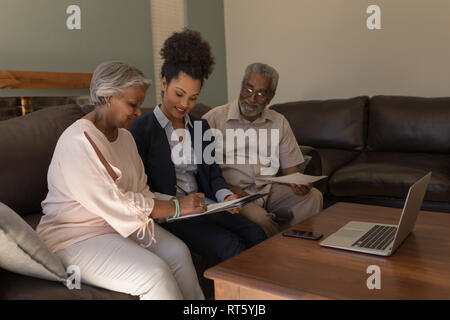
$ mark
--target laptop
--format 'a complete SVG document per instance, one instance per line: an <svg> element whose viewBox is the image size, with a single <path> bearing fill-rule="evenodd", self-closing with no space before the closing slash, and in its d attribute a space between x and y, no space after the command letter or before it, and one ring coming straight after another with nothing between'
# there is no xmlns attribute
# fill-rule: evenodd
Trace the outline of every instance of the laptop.
<svg viewBox="0 0 450 320"><path fill-rule="evenodd" d="M381 224L364 222L352 221L348 223L336 232L328 237L320 243L321 246L341 249L366 253L384 256L391 256L413 229L424 198L431 175L431 171L410 187L408 193L398 225Z"/></svg>

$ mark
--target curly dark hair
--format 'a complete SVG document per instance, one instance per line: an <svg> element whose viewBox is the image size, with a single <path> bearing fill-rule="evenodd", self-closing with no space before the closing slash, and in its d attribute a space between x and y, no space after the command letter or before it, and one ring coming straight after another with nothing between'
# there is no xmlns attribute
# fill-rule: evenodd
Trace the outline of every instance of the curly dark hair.
<svg viewBox="0 0 450 320"><path fill-rule="evenodd" d="M208 79L209 75L212 73L215 62L214 57L212 56L210 44L202 38L200 33L187 28L182 31L173 33L165 42L160 51L161 56L164 61L161 71L161 77L165 77L168 84L173 78L177 78L180 72L184 72L185 73L194 79L201 81L201 85L203 85L204 79Z"/></svg>

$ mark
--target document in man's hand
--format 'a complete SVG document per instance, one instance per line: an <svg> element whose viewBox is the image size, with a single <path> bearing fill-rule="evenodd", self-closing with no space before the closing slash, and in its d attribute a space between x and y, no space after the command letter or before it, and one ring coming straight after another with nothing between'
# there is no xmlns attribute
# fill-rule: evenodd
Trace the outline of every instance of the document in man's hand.
<svg viewBox="0 0 450 320"><path fill-rule="evenodd" d="M263 183L271 182L274 183L274 182L286 184L298 184L305 185L309 183L313 183L317 181L321 180L327 177L328 176L316 176L306 175L298 172L296 173L283 176L269 177L266 178L262 176L257 178L258 182Z"/></svg>
<svg viewBox="0 0 450 320"><path fill-rule="evenodd" d="M268 195L268 193L257 193L250 195L233 200L218 203L214 203L207 205L207 210L204 212L197 213L186 215L180 216L175 218L171 217L167 218L166 221L169 222L177 220L190 218L202 215L214 213L228 210L243 206L244 205L255 200Z"/></svg>

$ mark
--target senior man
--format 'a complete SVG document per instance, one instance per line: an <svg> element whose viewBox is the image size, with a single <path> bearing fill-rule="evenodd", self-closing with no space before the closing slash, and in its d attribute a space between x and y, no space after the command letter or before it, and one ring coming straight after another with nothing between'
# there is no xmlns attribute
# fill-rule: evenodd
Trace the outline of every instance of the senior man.
<svg viewBox="0 0 450 320"><path fill-rule="evenodd" d="M281 175L286 175L299 172L298 165L302 163L304 159L291 128L286 118L279 113L266 107L274 97L278 82L278 72L271 66L261 63L252 63L246 69L242 84L239 98L230 103L214 108L203 116L216 131L216 154L226 154L226 158L221 165L223 174L230 187L231 191L242 196L259 192L269 192L268 196L246 205L241 209L240 213L261 226L268 237L278 233L280 229L290 225L294 225L315 214L322 209L323 201L321 192L311 185L282 184L276 183L270 184L258 179L276 175L281 168ZM257 157L251 152L256 150L257 145L258 153ZM241 139L241 143L234 144L236 138Z"/></svg>

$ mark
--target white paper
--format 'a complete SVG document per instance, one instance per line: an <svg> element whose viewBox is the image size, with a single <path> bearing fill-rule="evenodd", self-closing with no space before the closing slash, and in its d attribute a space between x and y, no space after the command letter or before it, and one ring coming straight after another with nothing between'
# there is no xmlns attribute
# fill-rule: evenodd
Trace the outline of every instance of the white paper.
<svg viewBox="0 0 450 320"><path fill-rule="evenodd" d="M298 172L293 174L283 176L271 177L263 178L265 177L258 177L256 180L267 183L267 182L289 184L295 184L306 185L309 183L313 183L317 181L321 180L327 177L328 176L316 176L306 175Z"/></svg>
<svg viewBox="0 0 450 320"><path fill-rule="evenodd" d="M212 213L224 211L238 207L239 207L249 202L248 200L249 198L253 198L256 196L263 196L268 194L266 193L258 193L250 195L247 196L232 200L218 203L212 203L207 205L207 210L204 212L186 215L177 217L178 218L170 218L165 221L171 221L189 218L206 214L210 214Z"/></svg>

